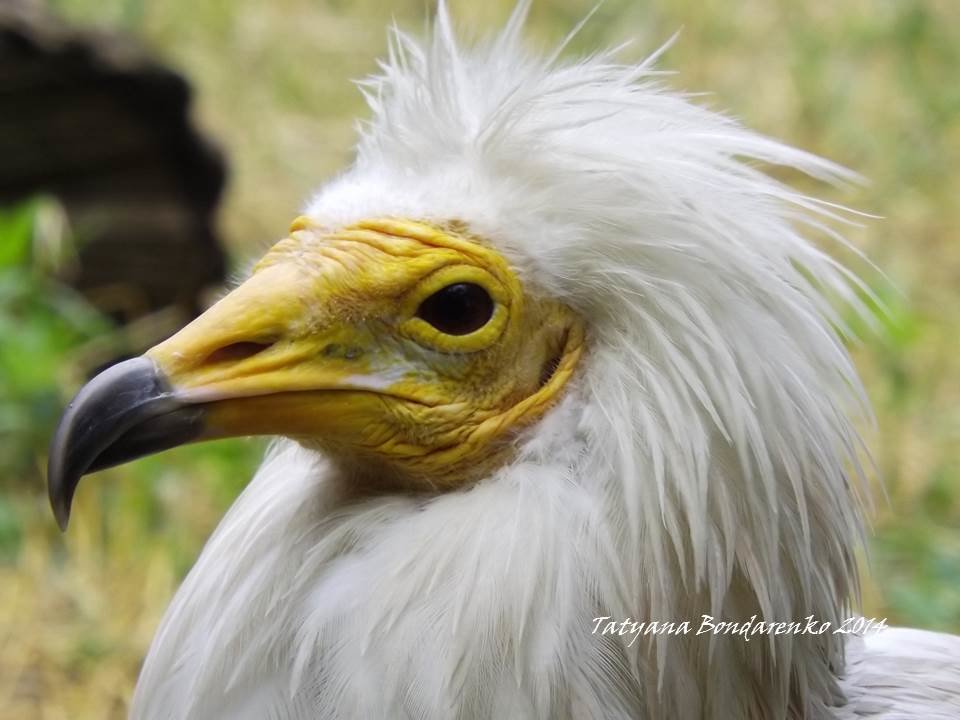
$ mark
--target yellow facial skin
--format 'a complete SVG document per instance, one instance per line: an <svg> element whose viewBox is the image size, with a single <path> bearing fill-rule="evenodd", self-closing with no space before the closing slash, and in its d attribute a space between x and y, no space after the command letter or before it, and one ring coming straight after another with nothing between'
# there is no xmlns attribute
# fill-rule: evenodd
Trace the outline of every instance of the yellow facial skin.
<svg viewBox="0 0 960 720"><path fill-rule="evenodd" d="M177 334L148 352L184 401L209 403L207 437L266 434L286 435L350 460L354 467L368 468L375 481L425 489L452 488L477 478L508 459L515 434L540 418L558 397L581 357L583 328L575 314L558 302L528 296L505 260L495 250L458 230L404 220L378 219L327 232L301 217L292 224L290 237L278 243L258 264L251 278ZM479 329L462 335L447 334L417 315L423 301L457 282L482 286L494 303L492 315Z"/></svg>

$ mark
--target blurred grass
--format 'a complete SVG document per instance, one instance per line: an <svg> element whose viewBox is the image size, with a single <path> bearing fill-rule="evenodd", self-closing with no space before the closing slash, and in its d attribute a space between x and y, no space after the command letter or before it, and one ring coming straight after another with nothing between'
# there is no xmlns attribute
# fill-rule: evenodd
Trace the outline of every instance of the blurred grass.
<svg viewBox="0 0 960 720"><path fill-rule="evenodd" d="M717 0L608 0L572 45L572 54L634 38L626 57L640 58L682 27L682 34L662 64L680 73L672 82L681 89L712 92L700 101L742 117L750 126L853 167L871 183L831 194L830 198L885 217L850 231L851 240L889 274L890 285L866 271L891 310L883 332L855 351L879 418L871 439L890 499L878 501L872 580L866 581L865 612L899 623L960 632L960 165L960 4L950 0L744 0L736 4ZM65 254L49 221L51 204L41 200L0 215L0 576L0 713L6 718L123 718L140 661L162 611L213 526L248 478L262 449L261 443L237 441L181 449L85 480L66 542L55 531L42 484L44 446L57 412L78 381L67 373L73 350L105 327L77 298L48 279L43 267ZM359 95L348 81L374 71L391 18L414 30L422 27L430 3L327 0L54 0L52 6L77 22L125 29L139 35L188 74L197 85L197 117L227 148L234 169L222 222L239 268L278 238L310 192L350 161L354 119L366 115ZM531 43L548 48L593 7L593 0L542 0L533 6ZM473 2L450 2L464 28L490 28L507 17L510 1Z"/></svg>

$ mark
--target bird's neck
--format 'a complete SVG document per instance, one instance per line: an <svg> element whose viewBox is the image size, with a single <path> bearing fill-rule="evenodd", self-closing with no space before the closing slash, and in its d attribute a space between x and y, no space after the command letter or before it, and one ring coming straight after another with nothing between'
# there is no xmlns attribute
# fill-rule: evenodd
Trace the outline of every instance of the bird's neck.
<svg viewBox="0 0 960 720"><path fill-rule="evenodd" d="M357 496L346 491L343 475L293 443L279 445L223 521L170 607L148 657L138 687L134 716L151 717L148 707L180 708L171 717L220 717L225 707L262 707L290 718L314 703L343 709L343 717L388 717L399 705L426 710L426 717L449 717L455 708L475 708L463 717L787 717L787 707L820 718L835 687L828 663L838 658L838 640L805 635L772 644L767 637L748 642L739 636L700 637L695 634L705 614L732 621L784 613L836 618L847 586L826 546L836 538L811 539L810 560L822 554L828 562L821 568L784 558L770 582L775 584L776 607L764 607L749 564L768 560L743 527L728 577L718 575L717 566L695 569L691 558L663 552L660 529L627 527L615 467L591 451L589 439L568 416L555 419L555 427L575 428L531 438L515 464L468 490L426 500L397 496ZM678 633L629 635L604 634L600 619L672 622Z"/></svg>

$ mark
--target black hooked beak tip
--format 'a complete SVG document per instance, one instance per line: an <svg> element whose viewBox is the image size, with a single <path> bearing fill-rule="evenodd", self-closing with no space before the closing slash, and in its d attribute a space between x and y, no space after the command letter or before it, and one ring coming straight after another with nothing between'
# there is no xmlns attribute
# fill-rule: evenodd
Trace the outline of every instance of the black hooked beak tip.
<svg viewBox="0 0 960 720"><path fill-rule="evenodd" d="M81 389L65 410L51 442L48 465L48 491L52 509L61 530L66 530L75 489L83 475L199 439L204 429L202 406L186 404L176 399L170 385L152 360L141 357L119 363L100 373Z"/></svg>

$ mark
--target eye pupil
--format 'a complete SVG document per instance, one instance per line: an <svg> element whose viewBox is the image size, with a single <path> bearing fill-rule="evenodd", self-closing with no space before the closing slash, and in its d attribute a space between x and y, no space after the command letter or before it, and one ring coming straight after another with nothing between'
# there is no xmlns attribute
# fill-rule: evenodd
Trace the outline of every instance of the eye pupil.
<svg viewBox="0 0 960 720"><path fill-rule="evenodd" d="M423 301L417 311L416 315L443 333L450 335L465 335L480 329L491 319L494 309L494 303L488 292L481 286L471 283L456 283L443 288Z"/></svg>

